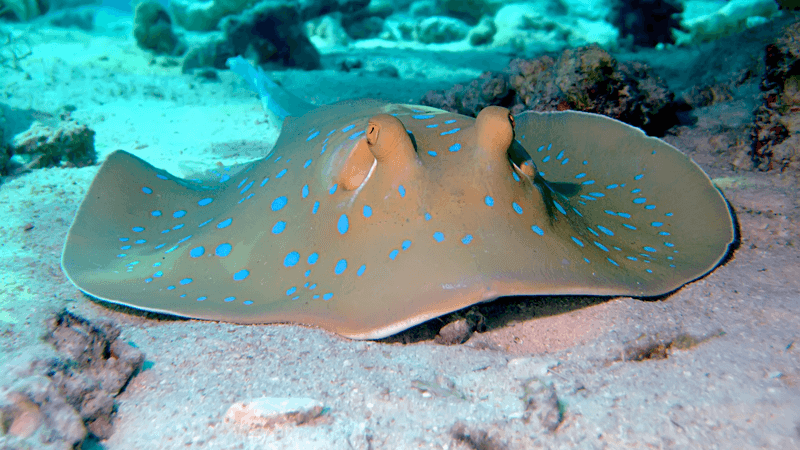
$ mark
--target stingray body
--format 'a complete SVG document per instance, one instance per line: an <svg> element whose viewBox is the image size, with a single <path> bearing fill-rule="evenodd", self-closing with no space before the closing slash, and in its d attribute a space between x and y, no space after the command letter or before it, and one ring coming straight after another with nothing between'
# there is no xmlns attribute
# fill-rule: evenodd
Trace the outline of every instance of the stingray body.
<svg viewBox="0 0 800 450"><path fill-rule="evenodd" d="M358 100L320 107L286 121L273 151L265 158L202 180L181 180L122 150L110 155L94 180L69 232L62 259L64 271L75 285L92 297L133 307L188 317L244 323L292 322L318 326L357 340L385 337L439 315L500 296L568 294L651 296L669 292L715 268L735 236L727 203L700 168L675 148L632 127L602 116L576 112L511 114L505 109L491 106L472 118L427 107Z"/></svg>

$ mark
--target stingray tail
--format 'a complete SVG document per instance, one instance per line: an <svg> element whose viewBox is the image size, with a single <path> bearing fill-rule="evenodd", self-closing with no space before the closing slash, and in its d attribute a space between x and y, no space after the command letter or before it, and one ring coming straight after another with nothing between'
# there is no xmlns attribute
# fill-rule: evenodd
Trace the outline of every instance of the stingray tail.
<svg viewBox="0 0 800 450"><path fill-rule="evenodd" d="M297 97L285 90L269 79L261 68L255 67L241 56L236 56L227 60L226 63L231 70L243 78L251 89L258 93L261 99L262 106L266 112L274 114L282 120L289 116L301 116L315 107L313 105Z"/></svg>

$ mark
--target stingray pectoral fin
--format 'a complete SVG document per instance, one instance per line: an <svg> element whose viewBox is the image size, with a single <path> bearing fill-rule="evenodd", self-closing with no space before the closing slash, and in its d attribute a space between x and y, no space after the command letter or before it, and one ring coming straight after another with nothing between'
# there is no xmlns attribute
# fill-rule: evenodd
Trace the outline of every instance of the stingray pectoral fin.
<svg viewBox="0 0 800 450"><path fill-rule="evenodd" d="M168 279L169 270L174 270L181 260L200 260L199 256L207 256L214 251L196 243L203 233L226 224L227 216L220 214L226 200L221 194L221 183L207 187L175 177L124 151L116 151L108 156L91 185L69 230L62 255L62 269L72 283L85 293L102 300L150 311L165 312L182 316L209 318L215 317L208 305L197 301L190 302L176 295L175 286L200 284L203 272L199 270L174 280L174 286L168 287L153 281Z"/></svg>
<svg viewBox="0 0 800 450"><path fill-rule="evenodd" d="M549 230L580 253L569 265L576 285L553 288L553 293L562 290L574 293L604 293L647 296L666 293L711 271L725 256L734 240L733 220L726 201L704 172L687 156L662 140L647 136L639 129L603 116L578 112L538 113L528 112L516 117L516 136L531 156L544 183L539 188L548 190L557 210ZM554 186L571 186L560 190Z"/></svg>

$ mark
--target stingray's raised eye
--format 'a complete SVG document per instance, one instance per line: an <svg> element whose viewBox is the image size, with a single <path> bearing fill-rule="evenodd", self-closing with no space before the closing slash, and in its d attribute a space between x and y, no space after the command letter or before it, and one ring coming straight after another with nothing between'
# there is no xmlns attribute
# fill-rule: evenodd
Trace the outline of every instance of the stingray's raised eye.
<svg viewBox="0 0 800 450"><path fill-rule="evenodd" d="M366 138L369 145L375 145L377 141L380 130L380 126L374 123L369 123L367 129L367 134Z"/></svg>

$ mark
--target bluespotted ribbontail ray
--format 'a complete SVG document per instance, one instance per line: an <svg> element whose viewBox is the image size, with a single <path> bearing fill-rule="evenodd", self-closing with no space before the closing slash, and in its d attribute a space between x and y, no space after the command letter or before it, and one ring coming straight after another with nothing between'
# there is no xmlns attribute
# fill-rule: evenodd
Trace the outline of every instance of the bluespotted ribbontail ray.
<svg viewBox="0 0 800 450"><path fill-rule="evenodd" d="M294 322L321 327L351 338L370 339L385 337L451 311L502 296L558 294L656 296L673 290L711 271L725 255L734 237L732 218L725 200L696 163L673 147L630 126L602 116L576 112L510 114L505 108L487 107L475 119L432 108L367 100L352 100L315 108L299 105L282 109L287 117L276 145L268 157L216 175L216 180L181 180L124 151L113 152L101 167L78 212L65 244L62 266L71 281L84 292L99 299L136 308L194 318L246 323Z"/></svg>

